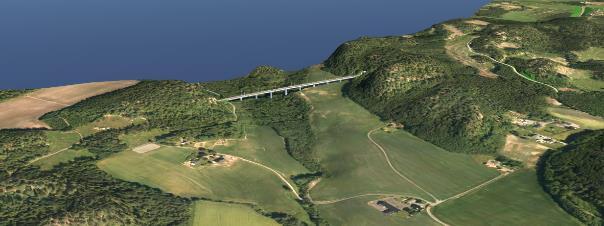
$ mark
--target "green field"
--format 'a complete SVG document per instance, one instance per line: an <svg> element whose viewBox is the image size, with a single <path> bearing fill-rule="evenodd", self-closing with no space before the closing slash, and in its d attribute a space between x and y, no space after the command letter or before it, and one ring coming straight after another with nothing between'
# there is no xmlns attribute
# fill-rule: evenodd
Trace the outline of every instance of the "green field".
<svg viewBox="0 0 604 226"><path fill-rule="evenodd" d="M597 60L604 60L604 48L600 47L591 47L587 49L586 50L574 52L578 57L580 61Z"/></svg>
<svg viewBox="0 0 604 226"><path fill-rule="evenodd" d="M310 191L314 200L326 200L342 198L367 193L389 193L406 194L418 196L431 200L428 196L410 183L397 176L387 165L384 158L379 149L368 140L367 134L370 130L383 126L378 117L372 114L349 99L341 97L341 84L333 84L303 91L308 98L314 108L311 114L311 124L318 139L313 151L317 156L325 174L320 183Z"/></svg>
<svg viewBox="0 0 604 226"><path fill-rule="evenodd" d="M311 115L311 123L318 139L314 151L325 173L324 178L310 191L314 201L334 200L364 194L376 193L383 194L401 194L421 197L429 201L435 200L414 185L398 175L389 167L381 150L368 139L368 132L386 126L377 117L349 99L342 96L341 89L342 85L338 84L305 90L304 95L312 105L314 109ZM404 131L388 129L389 132L379 130L372 133L371 137L384 148L395 168L415 183L441 200L469 189L498 175L498 173L483 166L470 155L447 152ZM322 215L330 222L336 225L394 225L398 224L425 225L435 223L425 214L409 219L385 215L365 204L376 197L360 197L336 203L318 205Z"/></svg>
<svg viewBox="0 0 604 226"><path fill-rule="evenodd" d="M60 150L71 147L73 144L77 143L80 139L79 135L77 133L73 132L50 131L49 131L47 131L46 134L48 138L49 146L49 153L53 153Z"/></svg>
<svg viewBox="0 0 604 226"><path fill-rule="evenodd" d="M436 146L422 140L402 130L398 130L393 132L388 132L380 131L372 134L372 138L382 146L387 152L392 162L398 170L404 174L416 183L433 194L440 199L444 199L469 189L499 175L498 171L487 168L480 163L474 160L471 155L448 152Z"/></svg>
<svg viewBox="0 0 604 226"><path fill-rule="evenodd" d="M261 215L256 212L250 207L238 204L225 203L205 201L197 201L194 205L194 216L190 225L195 226L207 226L211 225L232 226L239 226L243 225L250 226L275 226L280 224L271 219Z"/></svg>
<svg viewBox="0 0 604 226"><path fill-rule="evenodd" d="M93 154L85 150L78 150L68 149L48 157L35 162L34 165L38 165L39 166L44 170L48 170L57 165L60 163L65 163L76 158L76 157L89 156L93 156Z"/></svg>
<svg viewBox="0 0 604 226"><path fill-rule="evenodd" d="M573 6L571 9L571 17L578 17L582 16L582 14L583 10L581 6Z"/></svg>
<svg viewBox="0 0 604 226"><path fill-rule="evenodd" d="M132 133L120 135L119 139L126 143L127 144L129 148L134 148L147 143L148 143L155 138L154 137L158 136L162 134L167 133L163 130L159 129L150 129L152 130L139 131Z"/></svg>
<svg viewBox="0 0 604 226"><path fill-rule="evenodd" d="M553 116L565 120L575 123L579 125L584 129L604 129L604 119L600 117L593 116L583 112L572 109L567 108L553 107L548 108L548 113Z"/></svg>
<svg viewBox="0 0 604 226"><path fill-rule="evenodd" d="M286 152L284 140L271 128L263 126L259 127L255 126L246 126L247 139L233 141L229 141L229 144L225 146L215 146L214 150L221 153L229 154L245 158L263 164L287 175L287 177L299 174L308 173L310 172Z"/></svg>
<svg viewBox="0 0 604 226"><path fill-rule="evenodd" d="M126 117L113 115L107 115L102 118L90 123L75 128L75 130L81 133L83 137L89 136L100 131L104 128L123 128L133 123L132 119Z"/></svg>
<svg viewBox="0 0 604 226"><path fill-rule="evenodd" d="M318 207L325 219L333 225L361 225L365 226L376 225L393 225L416 226L438 226L439 224L431 219L424 211L424 213L407 218L406 214L400 213L390 215L386 215L370 206L366 203L383 197L375 196L365 197L352 199L329 205L319 205Z"/></svg>
<svg viewBox="0 0 604 226"><path fill-rule="evenodd" d="M308 220L307 215L304 211L296 202L293 195L289 190L285 189L283 184L276 175L265 169L255 165L241 161L237 161L231 166L210 166L198 168L190 168L182 164L194 150L187 148L164 147L144 154L139 154L132 151L125 151L114 155L100 161L98 165L101 169L120 179L137 182L161 189L167 192L182 196L207 198L257 204L262 208L268 211L276 211L288 213L297 217L302 220Z"/></svg>
<svg viewBox="0 0 604 226"><path fill-rule="evenodd" d="M565 14L572 17L577 17L581 15L581 7L568 4L562 1L536 1L533 0L529 1L517 1L518 4L516 6L524 5L523 9L517 9L508 11L499 17L503 19L516 21L523 22L533 22L547 20L556 17L561 17Z"/></svg>
<svg viewBox="0 0 604 226"><path fill-rule="evenodd" d="M513 174L464 197L441 204L434 209L434 213L438 218L447 223L453 225L563 225L580 225L574 218L562 210L542 188L538 183L535 171L531 170L523 170Z"/></svg>

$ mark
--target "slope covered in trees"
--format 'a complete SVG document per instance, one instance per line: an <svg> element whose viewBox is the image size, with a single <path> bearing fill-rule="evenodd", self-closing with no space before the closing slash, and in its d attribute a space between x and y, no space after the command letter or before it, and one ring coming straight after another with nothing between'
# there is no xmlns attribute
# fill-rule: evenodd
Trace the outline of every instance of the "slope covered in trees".
<svg viewBox="0 0 604 226"><path fill-rule="evenodd" d="M565 210L589 225L600 225L604 224L604 167L604 130L588 131L576 135L570 138L572 140L569 145L556 151L551 152L543 161L543 166L542 175L546 189Z"/></svg>
<svg viewBox="0 0 604 226"><path fill-rule="evenodd" d="M44 133L38 130L1 130L0 135L0 143L2 160L0 166L0 217L2 224L13 225L68 224L106 224L129 225L172 225L185 223L189 217L189 200L164 193L158 190L137 184L115 179L95 166L96 158L90 157L80 158L66 164L62 164L48 171L42 171L37 167L27 164L30 160L47 152L47 139ZM112 152L122 151L125 145L113 144L117 139L115 131L108 131L87 138L80 147L92 150L99 156L105 156Z"/></svg>

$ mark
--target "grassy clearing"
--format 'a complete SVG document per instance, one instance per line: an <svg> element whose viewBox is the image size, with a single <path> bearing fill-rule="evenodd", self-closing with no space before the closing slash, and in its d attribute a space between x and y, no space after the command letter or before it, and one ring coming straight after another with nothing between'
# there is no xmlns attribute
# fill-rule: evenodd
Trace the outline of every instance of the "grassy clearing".
<svg viewBox="0 0 604 226"><path fill-rule="evenodd" d="M263 164L283 173L288 177L294 175L305 173L309 173L309 171L291 157L287 152L285 148L285 144L283 138L279 136L272 128L263 126L260 127L252 126L246 128L247 132L247 139L231 141L225 146L215 146L214 150L218 152L239 156Z"/></svg>
<svg viewBox="0 0 604 226"><path fill-rule="evenodd" d="M150 129L152 130L141 131L133 133L125 134L120 135L119 139L123 141L131 148L137 147L144 144L148 143L156 137L162 134L167 133L163 130L159 129Z"/></svg>
<svg viewBox="0 0 604 226"><path fill-rule="evenodd" d="M524 170L515 173L494 183L487 186L479 191L468 195L459 199L449 201L438 206L434 210L435 215L445 222L452 225L580 225L576 220L561 209L541 187L538 183L535 171L531 170Z"/></svg>
<svg viewBox="0 0 604 226"><path fill-rule="evenodd" d="M577 17L581 15L581 7L568 4L564 2L548 1L519 1L518 3L525 7L521 10L515 10L505 13L500 17L503 19L522 22L533 22L546 20L555 17L562 17L561 15L567 14L569 16L573 16Z"/></svg>
<svg viewBox="0 0 604 226"><path fill-rule="evenodd" d="M578 17L582 16L582 14L583 10L581 6L572 6L571 9L571 15L569 16L574 17Z"/></svg>
<svg viewBox="0 0 604 226"><path fill-rule="evenodd" d="M604 60L604 48L600 47L591 47L586 50L575 52L574 52L578 57L580 61L597 60Z"/></svg>
<svg viewBox="0 0 604 226"><path fill-rule="evenodd" d="M76 143L80 140L80 138L78 134L74 132L49 131L47 131L46 134L48 138L49 144L49 153L52 153L69 147Z"/></svg>
<svg viewBox="0 0 604 226"><path fill-rule="evenodd" d="M509 134L506 138L506 142L504 147L500 154L501 154L512 159L517 160L524 162L526 167L534 167L536 164L539 158L549 147L539 144L532 140L525 139Z"/></svg>
<svg viewBox="0 0 604 226"><path fill-rule="evenodd" d="M341 84L334 84L306 90L303 92L315 109L311 114L311 124L318 140L313 150L325 174L324 178L310 191L314 200L330 200L368 193L390 193L407 194L424 197L428 200L432 200L413 185L397 176L388 166L380 150L368 140L367 135L368 131L383 125L377 117L347 98L342 97Z"/></svg>
<svg viewBox="0 0 604 226"><path fill-rule="evenodd" d="M370 201L380 198L379 196L372 196L348 200L333 204L327 205L322 205L318 206L324 218L333 225L400 225L411 226L415 225L420 226L440 225L431 219L425 212L421 214L408 218L402 214L385 215L367 204Z"/></svg>
<svg viewBox="0 0 604 226"><path fill-rule="evenodd" d="M88 156L92 156L95 155L85 150L78 150L68 149L61 152L35 162L34 165L38 165L43 170L48 170L61 163L65 163L70 161L78 157Z"/></svg>
<svg viewBox="0 0 604 226"><path fill-rule="evenodd" d="M127 126L132 124L133 120L129 118L121 116L111 115L106 115L106 116L94 122L86 124L76 128L75 130L81 133L85 137L101 131L105 128L123 128Z"/></svg>
<svg viewBox="0 0 604 226"><path fill-rule="evenodd" d="M548 107L548 113L553 116L568 121L575 123L579 125L584 129L604 129L604 119L600 117L593 116L589 114L579 111L572 109L556 107Z"/></svg>
<svg viewBox="0 0 604 226"><path fill-rule="evenodd" d="M254 210L247 206L235 204L224 203L205 201L197 201L194 205L194 216L191 223L192 226L218 225L225 226L237 226L241 225L256 226L277 226L279 224L273 220L257 213Z"/></svg>
<svg viewBox="0 0 604 226"><path fill-rule="evenodd" d="M434 145L420 139L402 130L390 132L380 131L372 134L373 139L381 145L387 151L391 161L400 172L402 172L413 181L439 198L443 199L467 190L481 183L499 175L498 171L487 168L473 159L471 155L448 152Z"/></svg>
<svg viewBox="0 0 604 226"><path fill-rule="evenodd" d="M574 85L583 90L592 91L600 91L604 89L604 81L600 80L593 79L592 76L591 71L585 70L575 69L567 76L570 78L570 82Z"/></svg>
<svg viewBox="0 0 604 226"><path fill-rule="evenodd" d="M292 194L276 176L266 169L239 160L229 167L215 167L190 168L182 164L194 150L186 148L163 147L145 154L140 154L130 151L125 151L114 155L99 162L98 166L103 170L120 179L136 182L159 188L164 191L178 195L190 197L203 197L215 199L258 204L262 208L268 211L277 211L291 214L304 221L308 221L307 213L296 203Z"/></svg>

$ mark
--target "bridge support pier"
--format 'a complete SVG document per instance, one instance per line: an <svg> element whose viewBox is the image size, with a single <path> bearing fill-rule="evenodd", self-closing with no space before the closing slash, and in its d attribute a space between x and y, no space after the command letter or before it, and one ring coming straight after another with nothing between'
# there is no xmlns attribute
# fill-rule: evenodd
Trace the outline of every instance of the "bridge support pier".
<svg viewBox="0 0 604 226"><path fill-rule="evenodd" d="M302 87L298 87L298 90L301 91L302 89Z"/></svg>
<svg viewBox="0 0 604 226"><path fill-rule="evenodd" d="M316 84L312 84L312 87L316 87Z"/></svg>
<svg viewBox="0 0 604 226"><path fill-rule="evenodd" d="M288 95L288 89L285 89L285 95Z"/></svg>
<svg viewBox="0 0 604 226"><path fill-rule="evenodd" d="M255 95L255 99L258 99L258 95Z"/></svg>
<svg viewBox="0 0 604 226"><path fill-rule="evenodd" d="M271 100L273 97L273 93L272 92L269 93L270 95Z"/></svg>
<svg viewBox="0 0 604 226"><path fill-rule="evenodd" d="M240 97L239 100L242 101L243 99L243 97Z"/></svg>

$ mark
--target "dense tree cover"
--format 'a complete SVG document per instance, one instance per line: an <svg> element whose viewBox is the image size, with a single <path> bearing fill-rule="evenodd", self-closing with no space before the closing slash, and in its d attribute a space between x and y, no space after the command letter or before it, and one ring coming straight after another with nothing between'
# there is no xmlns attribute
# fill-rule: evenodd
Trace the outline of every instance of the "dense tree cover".
<svg viewBox="0 0 604 226"><path fill-rule="evenodd" d="M300 162L308 169L316 171L320 170L318 163L311 151L315 140L309 121L309 114L311 107L306 101L296 95L290 95L286 96L276 96L272 99L267 99L249 100L244 102L244 107L246 111L250 112L258 124L269 126L276 130L279 135L284 137L287 151L292 157Z"/></svg>
<svg viewBox="0 0 604 226"><path fill-rule="evenodd" d="M30 90L0 90L0 102L20 95L32 91Z"/></svg>
<svg viewBox="0 0 604 226"><path fill-rule="evenodd" d="M515 54L530 53L555 53L564 55L572 51L579 51L584 50L590 47L600 47L604 46L604 20L579 17L575 18L566 17L537 23L526 23L507 21L494 21L481 31L477 33L480 36L472 42L472 48L481 52L486 53L497 59L503 59L505 50L509 55ZM502 42L514 43L519 48L508 48L504 50L496 46Z"/></svg>
<svg viewBox="0 0 604 226"><path fill-rule="evenodd" d="M593 115L604 117L604 92L598 91L594 91L590 92L561 92L558 96L558 100L565 105L576 109L582 111L586 112Z"/></svg>
<svg viewBox="0 0 604 226"><path fill-rule="evenodd" d="M291 73L287 73L280 69L268 66L259 66L246 76L230 80L210 82L203 85L207 88L221 95L221 97L227 97L239 95L245 93L250 93L301 83L306 77L306 70Z"/></svg>
<svg viewBox="0 0 604 226"><path fill-rule="evenodd" d="M133 86L87 99L72 106L44 115L41 119L56 129L65 129L89 123L108 114L120 115L132 117L145 117L152 127L167 128L174 130L180 129L195 128L212 124L217 124L232 120L232 115L229 104L217 101L200 83L188 83L181 81L143 81ZM72 126L66 125L63 119L67 120Z"/></svg>
<svg viewBox="0 0 604 226"><path fill-rule="evenodd" d="M553 151L544 157L541 174L545 188L564 209L568 212L589 225L604 225L604 134L604 130L587 131L568 138L571 140L568 145L556 151Z"/></svg>
<svg viewBox="0 0 604 226"><path fill-rule="evenodd" d="M560 64L553 61L549 59L541 58L529 59L525 59L513 57L506 60L506 63L510 64L515 66L517 70L526 76L532 79L552 85L558 87L566 87L570 86L569 78L562 74L558 73L557 68Z"/></svg>
<svg viewBox="0 0 604 226"><path fill-rule="evenodd" d="M27 164L30 160L47 153L49 147L48 146L47 139L44 132L40 130L21 130L15 129L13 130L0 130L0 181L3 181L11 177L11 175L17 171L23 166Z"/></svg>
<svg viewBox="0 0 604 226"><path fill-rule="evenodd" d="M124 145L117 142L117 131L106 131L87 138L78 147L87 149L97 154L97 157L89 157L79 158L68 163L61 164L48 171L41 171L38 167L27 165L28 161L47 152L47 141L43 132L34 130L0 130L0 144L2 155L0 163L0 171L2 175L0 182L0 216L2 224L13 225L72 224L155 225L172 225L186 223L191 213L189 208L191 201L187 199L177 197L139 184L118 180L97 168L95 164L98 158L123 149Z"/></svg>
<svg viewBox="0 0 604 226"><path fill-rule="evenodd" d="M436 144L448 150L458 152L496 152L502 145L508 126L505 114L510 110L537 115L543 114L544 96L549 95L550 91L520 78L507 67L497 67L495 72L501 76L495 79L478 76L475 70L465 66L450 58L444 51L444 41L448 34L439 24L432 28L410 37L391 37L370 39L364 38L343 44L335 52L325 63L328 70L339 75L348 74L367 69L367 74L354 80L346 89L346 93L354 100L387 120L393 120L404 124L406 129L421 138Z"/></svg>

